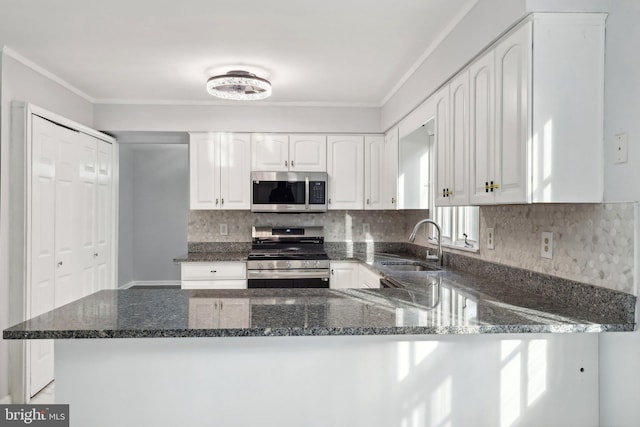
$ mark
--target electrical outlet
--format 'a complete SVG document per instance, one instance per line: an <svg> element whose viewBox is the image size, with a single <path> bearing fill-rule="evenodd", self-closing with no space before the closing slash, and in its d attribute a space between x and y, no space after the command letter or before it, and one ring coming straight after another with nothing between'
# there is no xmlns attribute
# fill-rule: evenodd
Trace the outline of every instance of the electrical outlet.
<svg viewBox="0 0 640 427"><path fill-rule="evenodd" d="M487 248L491 250L495 250L495 238L494 229L492 228L487 228Z"/></svg>
<svg viewBox="0 0 640 427"><path fill-rule="evenodd" d="M541 258L553 259L553 232L541 232Z"/></svg>
<svg viewBox="0 0 640 427"><path fill-rule="evenodd" d="M628 161L628 138L627 134L618 134L614 136L614 164L625 163Z"/></svg>
<svg viewBox="0 0 640 427"><path fill-rule="evenodd" d="M370 227L369 223L363 223L363 234L365 234L365 235L370 233Z"/></svg>
<svg viewBox="0 0 640 427"><path fill-rule="evenodd" d="M219 224L220 234L220 235L224 235L224 236L228 235L228 228L227 224L221 224L223 223Z"/></svg>

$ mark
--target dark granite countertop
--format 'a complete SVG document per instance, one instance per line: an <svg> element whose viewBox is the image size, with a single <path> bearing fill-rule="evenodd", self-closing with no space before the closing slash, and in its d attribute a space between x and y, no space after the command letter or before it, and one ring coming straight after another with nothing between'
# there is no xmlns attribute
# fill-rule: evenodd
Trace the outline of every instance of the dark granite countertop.
<svg viewBox="0 0 640 427"><path fill-rule="evenodd" d="M338 290L330 289L158 290L104 290L7 329L2 333L5 339L134 338L145 337L215 337L365 335L517 333L550 333L632 331L636 326L627 314L597 306L569 305L562 301L534 291L524 292L508 283L445 269L427 274L410 272L394 273L393 277L403 288ZM381 262L389 258L357 254L343 257L368 263L373 268L384 274L391 273Z"/></svg>
<svg viewBox="0 0 640 427"><path fill-rule="evenodd" d="M177 263L188 262L210 262L231 261L246 262L248 257L249 251L234 251L230 252L191 252L175 258L172 260Z"/></svg>

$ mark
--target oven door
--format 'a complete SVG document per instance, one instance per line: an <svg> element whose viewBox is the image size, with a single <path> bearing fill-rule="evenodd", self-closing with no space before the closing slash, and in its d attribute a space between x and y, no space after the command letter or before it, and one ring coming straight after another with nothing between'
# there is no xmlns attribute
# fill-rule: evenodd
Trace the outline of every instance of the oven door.
<svg viewBox="0 0 640 427"><path fill-rule="evenodd" d="M285 269L281 270L247 270L248 288L329 288L330 284L329 277L329 269Z"/></svg>

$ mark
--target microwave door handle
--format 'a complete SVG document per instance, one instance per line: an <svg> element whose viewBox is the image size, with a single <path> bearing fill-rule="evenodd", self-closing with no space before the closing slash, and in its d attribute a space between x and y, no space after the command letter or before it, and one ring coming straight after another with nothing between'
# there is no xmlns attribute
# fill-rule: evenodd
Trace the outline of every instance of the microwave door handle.
<svg viewBox="0 0 640 427"><path fill-rule="evenodd" d="M309 178L307 175L305 178L305 209L308 210L309 210L310 206L309 199Z"/></svg>

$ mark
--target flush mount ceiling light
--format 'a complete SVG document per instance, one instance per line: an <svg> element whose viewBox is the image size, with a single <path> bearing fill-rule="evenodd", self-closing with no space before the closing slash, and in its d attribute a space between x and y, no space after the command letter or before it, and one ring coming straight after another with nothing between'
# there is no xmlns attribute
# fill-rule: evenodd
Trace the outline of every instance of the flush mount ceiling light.
<svg viewBox="0 0 640 427"><path fill-rule="evenodd" d="M269 81L246 71L234 70L222 75L211 77L207 82L207 91L212 95L223 99L238 100L258 100L266 98L270 96L272 92L271 85Z"/></svg>

